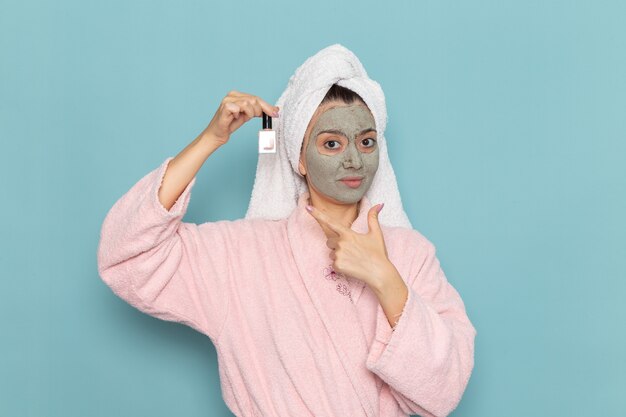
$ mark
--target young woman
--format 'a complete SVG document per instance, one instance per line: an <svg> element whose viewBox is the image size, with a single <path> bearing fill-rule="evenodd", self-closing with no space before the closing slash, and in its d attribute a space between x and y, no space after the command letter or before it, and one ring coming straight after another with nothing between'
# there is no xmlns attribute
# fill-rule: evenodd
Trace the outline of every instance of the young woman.
<svg viewBox="0 0 626 417"><path fill-rule="evenodd" d="M209 337L217 348L222 393L229 409L237 416L404 416L410 414L443 417L459 404L473 368L475 329L467 316L463 301L443 273L431 242L411 227L402 208L384 140L386 116L382 91L367 75L354 54L337 43L317 53L297 69L276 107L253 95L232 91L224 98L207 128L174 158L168 157L117 201L104 219L98 255L99 274L117 295L140 310L160 319L184 323ZM199 169L215 150L228 143L234 130L262 113L279 117L277 154L261 154L247 218L198 224L182 222Z"/></svg>

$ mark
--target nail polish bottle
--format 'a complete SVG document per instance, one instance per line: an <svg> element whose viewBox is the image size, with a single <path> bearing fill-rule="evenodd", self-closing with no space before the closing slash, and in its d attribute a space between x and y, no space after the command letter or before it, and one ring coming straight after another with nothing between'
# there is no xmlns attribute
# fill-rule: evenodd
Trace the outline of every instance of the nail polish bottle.
<svg viewBox="0 0 626 417"><path fill-rule="evenodd" d="M259 131L259 144L258 153L276 153L276 132L272 128L272 118L263 111L263 129Z"/></svg>

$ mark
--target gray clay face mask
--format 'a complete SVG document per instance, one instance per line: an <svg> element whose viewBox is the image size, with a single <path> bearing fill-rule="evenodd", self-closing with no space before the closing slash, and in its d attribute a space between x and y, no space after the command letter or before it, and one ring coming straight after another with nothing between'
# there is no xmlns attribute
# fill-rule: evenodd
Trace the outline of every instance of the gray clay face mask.
<svg viewBox="0 0 626 417"><path fill-rule="evenodd" d="M369 188L379 165L379 151L375 132L366 130L375 130L375 120L369 110L361 104L353 104L330 108L321 114L312 129L309 137L305 155L307 176L312 185L321 193L330 198L343 203L358 203ZM348 184L340 180L345 177L362 177L362 181ZM329 130L335 133L323 133Z"/></svg>

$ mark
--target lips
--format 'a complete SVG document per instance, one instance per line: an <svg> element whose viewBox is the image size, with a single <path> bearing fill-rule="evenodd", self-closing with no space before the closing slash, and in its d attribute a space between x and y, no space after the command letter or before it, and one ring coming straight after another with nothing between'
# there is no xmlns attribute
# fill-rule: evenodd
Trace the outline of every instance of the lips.
<svg viewBox="0 0 626 417"><path fill-rule="evenodd" d="M363 178L364 177L353 176L349 176L341 179L339 180L346 185L351 188L357 188L361 185Z"/></svg>

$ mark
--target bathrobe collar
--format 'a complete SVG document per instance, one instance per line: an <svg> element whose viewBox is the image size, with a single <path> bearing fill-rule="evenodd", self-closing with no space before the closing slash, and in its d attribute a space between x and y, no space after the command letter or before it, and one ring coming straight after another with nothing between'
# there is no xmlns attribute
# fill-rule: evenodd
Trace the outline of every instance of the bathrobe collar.
<svg viewBox="0 0 626 417"><path fill-rule="evenodd" d="M329 256L330 250L326 245L327 239L323 230L317 221L305 208L308 203L310 192L306 191L299 196L297 206L289 217L287 223L288 237L300 275L311 298L313 305L322 321L348 375L368 417L375 417L376 413L374 408L373 399L377 398L375 375L367 369L365 363L369 348L361 322L355 305L367 285L361 280L340 274L332 274L332 260ZM367 214L372 205L367 197L363 195L358 216L351 226L352 230L359 233L367 233L368 229Z"/></svg>

